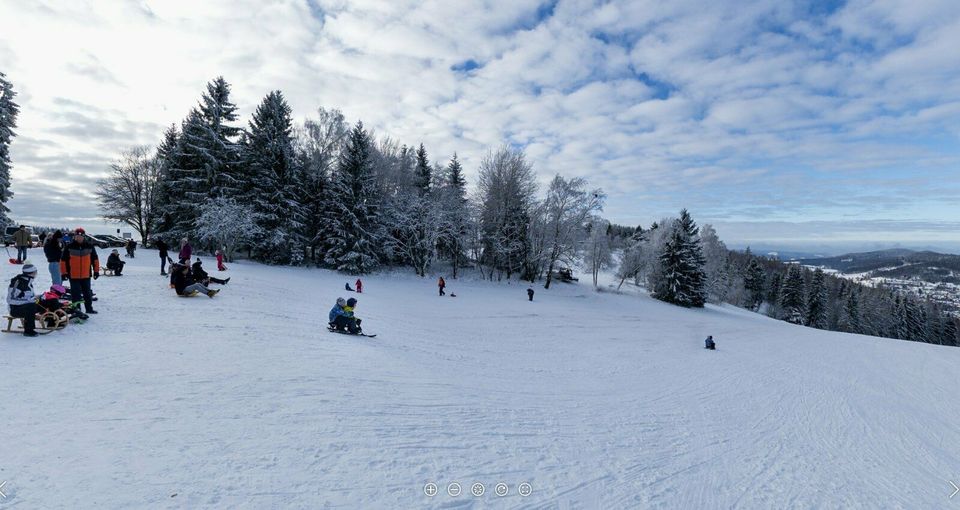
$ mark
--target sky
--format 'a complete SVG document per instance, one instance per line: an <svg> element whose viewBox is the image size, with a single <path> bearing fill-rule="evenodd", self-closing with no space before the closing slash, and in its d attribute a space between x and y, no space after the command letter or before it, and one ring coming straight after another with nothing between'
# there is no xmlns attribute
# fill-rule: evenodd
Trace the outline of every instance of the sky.
<svg viewBox="0 0 960 510"><path fill-rule="evenodd" d="M198 101L208 81L221 75L228 81L244 127L257 103L272 90L282 90L299 122L314 115L318 107L341 109L350 121L361 120L378 134L411 145L424 143L432 160L446 162L456 151L473 181L482 156L504 144L524 149L544 185L556 174L584 177L610 195L603 214L614 223L644 226L687 207L699 223L711 223L730 246L924 246L960 252L960 2L953 0L709 0L544 1L516 0L81 1L0 0L0 69L14 85L21 111L12 148L14 197L9 203L14 221L56 225L97 224L99 214L92 192L122 151L138 145L156 146L165 127L180 122Z"/></svg>

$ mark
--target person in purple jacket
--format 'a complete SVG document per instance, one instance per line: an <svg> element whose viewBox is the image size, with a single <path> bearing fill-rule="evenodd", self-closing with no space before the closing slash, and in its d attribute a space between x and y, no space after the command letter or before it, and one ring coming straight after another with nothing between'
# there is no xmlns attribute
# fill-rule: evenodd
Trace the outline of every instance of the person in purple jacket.
<svg viewBox="0 0 960 510"><path fill-rule="evenodd" d="M189 266L192 254L192 247L185 236L181 241L181 248L179 253L180 263Z"/></svg>

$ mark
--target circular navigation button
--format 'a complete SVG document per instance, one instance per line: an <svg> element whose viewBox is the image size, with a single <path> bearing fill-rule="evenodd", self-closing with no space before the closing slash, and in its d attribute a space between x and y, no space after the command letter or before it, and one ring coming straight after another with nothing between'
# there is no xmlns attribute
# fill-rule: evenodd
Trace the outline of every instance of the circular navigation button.
<svg viewBox="0 0 960 510"><path fill-rule="evenodd" d="M461 493L461 488L460 484L456 482L453 482L448 485L447 492L452 497L458 497Z"/></svg>
<svg viewBox="0 0 960 510"><path fill-rule="evenodd" d="M480 497L485 493L485 488L482 483L476 482L471 487L471 493L476 497Z"/></svg>
<svg viewBox="0 0 960 510"><path fill-rule="evenodd" d="M526 482L522 482L518 487L518 492L521 497L526 497L531 495L532 491L532 486Z"/></svg>
<svg viewBox="0 0 960 510"><path fill-rule="evenodd" d="M424 494L429 497L434 497L438 492L438 487L434 482L430 482L424 485Z"/></svg>
<svg viewBox="0 0 960 510"><path fill-rule="evenodd" d="M502 483L498 483L495 487L495 494L500 497L503 497L507 495L509 491L507 484L500 482Z"/></svg>

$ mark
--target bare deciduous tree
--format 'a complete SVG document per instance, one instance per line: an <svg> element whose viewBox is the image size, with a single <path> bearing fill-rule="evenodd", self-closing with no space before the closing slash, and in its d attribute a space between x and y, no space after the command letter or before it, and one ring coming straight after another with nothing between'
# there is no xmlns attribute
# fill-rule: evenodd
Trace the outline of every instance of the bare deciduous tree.
<svg viewBox="0 0 960 510"><path fill-rule="evenodd" d="M111 165L111 174L106 178L98 181L98 188L95 194L102 213L103 218L124 223L136 230L144 241L149 239L152 226L155 222L158 211L156 200L161 165L157 158L150 155L147 147L138 147L122 153L119 161Z"/></svg>
<svg viewBox="0 0 960 510"><path fill-rule="evenodd" d="M601 211L605 197L604 193L598 189L589 192L585 190L586 180L582 178L565 179L557 174L551 183L543 206L545 217L545 234L548 266L544 288L549 288L552 280L552 274L556 263L560 261L571 262L576 255L578 243L582 238L586 225L592 214Z"/></svg>

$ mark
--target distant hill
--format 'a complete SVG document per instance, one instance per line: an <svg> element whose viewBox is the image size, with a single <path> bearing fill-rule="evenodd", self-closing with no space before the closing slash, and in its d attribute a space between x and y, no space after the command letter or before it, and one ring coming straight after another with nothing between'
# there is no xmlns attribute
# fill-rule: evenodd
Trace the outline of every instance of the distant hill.
<svg viewBox="0 0 960 510"><path fill-rule="evenodd" d="M836 270L846 274L872 272L872 276L899 279L917 278L932 283L951 283L960 284L960 256L929 251L916 251L905 249L889 249L885 250L860 253L851 253L833 257L800 259L799 262L806 265L819 266Z"/></svg>

